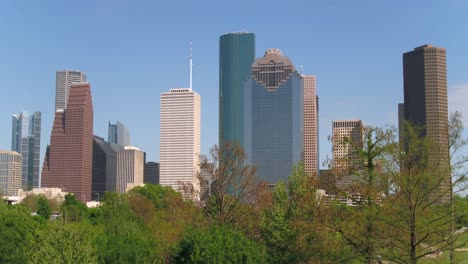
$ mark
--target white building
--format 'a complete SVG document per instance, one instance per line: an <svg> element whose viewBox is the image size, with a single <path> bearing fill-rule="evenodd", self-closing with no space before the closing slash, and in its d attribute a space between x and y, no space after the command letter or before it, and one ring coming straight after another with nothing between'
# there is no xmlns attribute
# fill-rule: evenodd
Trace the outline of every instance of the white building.
<svg viewBox="0 0 468 264"><path fill-rule="evenodd" d="M116 188L116 192L123 193L127 190L127 186L130 184L143 184L144 174L144 152L139 149L135 147L130 146L126 146L117 152L117 167Z"/></svg>
<svg viewBox="0 0 468 264"><path fill-rule="evenodd" d="M0 150L0 194L7 196L14 196L18 194L18 190L22 189L22 156L20 153L13 151L6 151Z"/></svg>
<svg viewBox="0 0 468 264"><path fill-rule="evenodd" d="M160 184L164 186L169 186L180 191L182 186L191 186L198 194L200 185L196 176L199 170L200 140L200 124L201 100L200 95L188 88L183 88L179 89L171 89L169 92L161 93L160 142Z"/></svg>
<svg viewBox="0 0 468 264"><path fill-rule="evenodd" d="M56 72L56 91L55 106L55 110L62 110L66 109L66 106L68 101L68 97L70 89L72 83L77 82L86 82L86 74L79 71L61 70Z"/></svg>

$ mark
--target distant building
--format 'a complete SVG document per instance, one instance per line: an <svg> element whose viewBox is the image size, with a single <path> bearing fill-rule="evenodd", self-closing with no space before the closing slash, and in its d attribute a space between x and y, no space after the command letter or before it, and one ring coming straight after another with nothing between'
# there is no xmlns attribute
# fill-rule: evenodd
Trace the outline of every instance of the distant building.
<svg viewBox="0 0 468 264"><path fill-rule="evenodd" d="M67 102L68 102L71 85L73 83L86 82L86 74L79 71L61 70L56 72L56 90L55 107L55 111L60 110L65 110L67 107Z"/></svg>
<svg viewBox="0 0 468 264"><path fill-rule="evenodd" d="M117 170L117 151L112 147L110 143L106 142L102 137L94 136L93 143L93 159L92 182L92 195L93 199L97 201L104 196L105 192L116 192Z"/></svg>
<svg viewBox="0 0 468 264"><path fill-rule="evenodd" d="M144 183L157 184L159 184L160 179L160 164L156 162L146 162L144 168Z"/></svg>
<svg viewBox="0 0 468 264"><path fill-rule="evenodd" d="M363 126L361 120L341 120L339 121L333 121L333 130L332 134L333 140L333 164L334 174L341 176L348 175L352 172L363 168L363 164L358 155L358 150L363 148Z"/></svg>
<svg viewBox="0 0 468 264"><path fill-rule="evenodd" d="M318 114L318 98L316 92L316 76L309 76L303 75L304 87L304 101L303 105L304 131L304 167L307 174L313 176L318 176L319 172L319 150L318 133L319 129Z"/></svg>
<svg viewBox="0 0 468 264"><path fill-rule="evenodd" d="M297 72L289 58L283 55L279 49L268 49L263 57L256 60L251 68L251 76L244 84L244 141L243 145L248 158L248 162L257 168L256 179L273 185L282 180L286 180L291 171L293 165L303 160L304 152L304 115L303 111L304 97L304 83L302 75ZM308 84L309 92L313 89L312 84ZM314 96L311 91L310 97Z"/></svg>
<svg viewBox="0 0 468 264"><path fill-rule="evenodd" d="M134 185L143 184L144 172L144 152L135 147L129 146L125 146L124 149L117 152L117 169L116 188L116 192L123 193L126 191L129 184Z"/></svg>
<svg viewBox="0 0 468 264"><path fill-rule="evenodd" d="M69 94L67 106L66 110L58 109L55 113L55 117L51 134L50 145L47 149L42 170L42 186L59 188L63 189L67 192L72 193L80 200L84 202L91 200L92 180L93 138L93 109L90 84L87 81L82 83L72 83Z"/></svg>
<svg viewBox="0 0 468 264"><path fill-rule="evenodd" d="M403 54L404 96L404 119L415 125L423 126L424 127L422 136L427 136L434 144L437 149L432 150L429 158L428 165L431 170L438 171L439 175L446 175L446 180L441 182L442 202L447 202L450 198L450 175L449 152L448 117L447 78L446 51L444 48L434 47L431 45L423 45Z"/></svg>
<svg viewBox="0 0 468 264"><path fill-rule="evenodd" d="M199 170L200 140L200 124L201 100L200 95L188 88L182 88L180 89L171 89L169 92L161 93L160 144L160 184L164 186L170 186L176 190L180 190L181 185L188 185L198 189L199 184L196 175Z"/></svg>
<svg viewBox="0 0 468 264"><path fill-rule="evenodd" d="M127 127L118 121L117 120L116 124L111 124L109 121L108 136L108 142L122 146L129 146L130 144L130 133Z"/></svg>
<svg viewBox="0 0 468 264"><path fill-rule="evenodd" d="M12 151L4 151L0 150L0 191L1 195L8 196L14 196L18 194L18 190L22 189L22 156L18 152Z"/></svg>
<svg viewBox="0 0 468 264"><path fill-rule="evenodd" d="M13 114L12 119L12 139L11 150L20 153L22 156L22 188L28 190L40 187L40 176L39 172L40 162L40 152L41 130L41 112L35 112L31 115L27 112L21 112L23 113Z"/></svg>
<svg viewBox="0 0 468 264"><path fill-rule="evenodd" d="M244 82L251 76L251 66L255 59L255 36L253 33L241 32L223 34L219 39L219 133L219 146L222 147L224 142L233 142L242 146L244 138L244 92L243 88Z"/></svg>

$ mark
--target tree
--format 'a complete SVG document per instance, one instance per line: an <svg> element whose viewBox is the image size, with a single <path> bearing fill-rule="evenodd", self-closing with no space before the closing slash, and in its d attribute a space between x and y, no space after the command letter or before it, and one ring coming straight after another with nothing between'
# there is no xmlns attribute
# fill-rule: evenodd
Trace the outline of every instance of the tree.
<svg viewBox="0 0 468 264"><path fill-rule="evenodd" d="M39 196L37 204L37 214L43 218L43 219L48 220L50 219L51 211L48 201L45 197L46 196L40 195L42 196Z"/></svg>
<svg viewBox="0 0 468 264"><path fill-rule="evenodd" d="M64 201L61 207L61 219L66 222L78 222L82 220L86 215L86 213L87 209L85 205L76 199L76 197L72 194L66 194L65 197Z"/></svg>
<svg viewBox="0 0 468 264"><path fill-rule="evenodd" d="M266 263L266 256L261 246L255 242L246 238L241 232L221 226L214 225L207 230L203 229L193 228L188 231L182 241L180 242L174 258L174 263Z"/></svg>
<svg viewBox="0 0 468 264"><path fill-rule="evenodd" d="M406 123L404 131L404 144L393 149L392 157L396 168L391 174L391 194L385 200L384 204L386 229L383 230L389 239L386 240L387 250L383 254L387 259L398 263L416 263L422 258L429 255L433 255L448 249L453 242L450 230L451 213L443 203L441 199L447 196L449 189L447 185L448 169L443 149L428 136L422 136L423 128Z"/></svg>
<svg viewBox="0 0 468 264"><path fill-rule="evenodd" d="M226 143L219 148L216 145L210 149L210 153L209 157L205 155L200 156L200 169L211 175L213 181L211 185L212 195L207 203L205 213L212 219L223 224L232 224L242 222L243 218L246 217L251 209L250 204L254 201L255 195L254 191L256 186L254 179L255 168L246 164L246 155L243 149L239 145L231 143Z"/></svg>
<svg viewBox="0 0 468 264"><path fill-rule="evenodd" d="M360 200L357 201L359 207L343 211L340 207L336 208L337 212L345 214L331 219L330 227L338 232L343 238L356 252L356 257L366 263L372 263L378 260L378 252L382 247L382 237L379 229L379 225L381 221L381 209L380 202L387 191L388 181L384 169L387 165L388 156L391 151L396 145L394 133L392 129L384 129L368 126L364 128L363 144L359 145L346 138L339 144L349 144L353 146L348 148L353 151L350 156L358 160L348 163L358 165L354 168L351 168L350 172L353 179L352 185L345 187L342 191L360 196Z"/></svg>

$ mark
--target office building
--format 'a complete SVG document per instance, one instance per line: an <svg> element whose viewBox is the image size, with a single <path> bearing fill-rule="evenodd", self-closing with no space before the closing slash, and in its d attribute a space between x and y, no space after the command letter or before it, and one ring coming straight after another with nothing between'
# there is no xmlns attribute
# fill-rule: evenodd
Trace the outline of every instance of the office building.
<svg viewBox="0 0 468 264"><path fill-rule="evenodd" d="M289 58L283 55L279 49L268 49L262 58L257 59L252 66L250 78L245 82L244 91L244 142L243 146L247 154L248 162L257 168L256 179L273 185L281 180L285 181L290 173L293 165L303 160L304 150L304 117L303 113L304 95L304 85L303 78L295 69Z"/></svg>
<svg viewBox="0 0 468 264"><path fill-rule="evenodd" d="M60 109L55 112L55 117L51 134L50 146L48 146L44 160L42 171L42 187L62 188L66 192L73 193L78 199L84 202L91 200L92 176L93 140L93 109L90 84L87 81L82 83L72 83L70 90L67 106L65 110Z"/></svg>
<svg viewBox="0 0 468 264"><path fill-rule="evenodd" d="M450 197L449 189L450 181L449 154L448 115L447 82L446 49L442 48L434 47L430 45L424 45L414 49L414 50L403 54L404 96L404 119L414 125L424 126L423 135L426 135L434 145L436 149L432 150L429 158L428 167L440 174L446 175L446 180L441 183L442 202L447 201Z"/></svg>
<svg viewBox="0 0 468 264"><path fill-rule="evenodd" d="M146 162L144 168L144 183L157 184L159 184L160 166L160 164L156 162Z"/></svg>
<svg viewBox="0 0 468 264"><path fill-rule="evenodd" d="M66 109L70 90L72 83L79 82L86 82L86 74L79 71L61 70L56 72L56 91L55 106L55 110L62 110Z"/></svg>
<svg viewBox="0 0 468 264"><path fill-rule="evenodd" d="M117 183L117 151L112 147L110 143L106 142L102 137L94 136L93 141L93 156L92 179L92 196L93 200L97 201L104 196L105 192L115 192Z"/></svg>
<svg viewBox="0 0 468 264"><path fill-rule="evenodd" d="M129 146L130 144L130 133L127 127L126 127L121 123L117 120L116 124L111 124L109 121L108 134L108 142L122 146Z"/></svg>
<svg viewBox="0 0 468 264"><path fill-rule="evenodd" d="M318 126L318 98L316 92L316 76L309 76L303 75L304 87L304 107L303 111L304 125L304 167L307 174L313 176L318 176L319 168L319 161Z"/></svg>
<svg viewBox="0 0 468 264"><path fill-rule="evenodd" d="M355 171L363 169L363 165L362 161L359 157L358 152L363 146L363 126L361 120L341 120L339 121L333 121L332 128L333 154L333 173L338 176L345 176L350 174Z"/></svg>
<svg viewBox="0 0 468 264"><path fill-rule="evenodd" d="M201 100L200 96L189 88L181 88L179 89L171 89L169 92L161 93L160 142L160 184L164 186L170 186L178 191L182 185L194 186L192 187L198 191L199 185L196 175L199 170L200 140L200 126Z"/></svg>
<svg viewBox="0 0 468 264"><path fill-rule="evenodd" d="M244 123L243 117L244 115L243 86L251 74L251 66L255 59L255 36L253 33L239 32L234 33L228 33L221 36L219 42L220 47L219 54L219 145L222 146L224 142L233 142L242 146L244 138L243 134L245 129L243 129Z"/></svg>
<svg viewBox="0 0 468 264"><path fill-rule="evenodd" d="M14 196L18 195L18 190L22 189L22 157L20 153L13 151L6 151L0 150L0 195L7 196Z"/></svg>
<svg viewBox="0 0 468 264"><path fill-rule="evenodd" d="M12 139L11 150L20 153L22 156L22 189L29 190L40 187L40 176L39 172L40 162L40 152L41 130L41 112L34 112L31 116L27 111L12 115Z"/></svg>
<svg viewBox="0 0 468 264"><path fill-rule="evenodd" d="M117 152L117 171L116 188L116 192L125 193L130 184L134 186L138 185L143 184L144 174L144 152L135 147L129 146L125 146L123 149Z"/></svg>

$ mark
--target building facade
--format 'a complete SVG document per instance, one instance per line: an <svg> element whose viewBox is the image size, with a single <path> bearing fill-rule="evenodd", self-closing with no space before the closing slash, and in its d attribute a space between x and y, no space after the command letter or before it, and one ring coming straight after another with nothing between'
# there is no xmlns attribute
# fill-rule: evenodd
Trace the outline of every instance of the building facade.
<svg viewBox="0 0 468 264"><path fill-rule="evenodd" d="M66 109L69 95L71 86L72 83L79 82L86 82L86 74L79 71L61 70L56 72L56 91L55 106L55 110L62 110Z"/></svg>
<svg viewBox="0 0 468 264"><path fill-rule="evenodd" d="M110 143L106 142L102 137L94 136L93 141L93 157L92 180L92 194L93 200L99 200L103 197L106 192L115 192L117 183L117 151L112 147Z"/></svg>
<svg viewBox="0 0 468 264"><path fill-rule="evenodd" d="M441 183L442 201L448 201L450 197L449 188L450 183L449 158L448 112L447 81L446 50L443 48L434 47L430 45L424 45L414 49L414 50L403 54L404 96L404 119L414 125L423 126L423 135L428 137L437 149L432 151L428 165L433 170L446 175L446 180Z"/></svg>
<svg viewBox="0 0 468 264"><path fill-rule="evenodd" d="M257 59L252 66L252 72L244 87L244 141L243 145L247 155L248 162L256 168L256 179L273 185L282 180L286 180L291 171L293 164L303 160L304 150L304 118L303 114L304 92L304 84L302 76L297 72L288 57L284 56L279 49L270 49L265 52L264 57Z"/></svg>
<svg viewBox="0 0 468 264"><path fill-rule="evenodd" d="M126 192L127 188L130 184L134 185L138 185L143 184L144 176L144 152L135 147L129 146L125 146L124 149L117 152L117 169L116 188L116 192L122 193Z"/></svg>
<svg viewBox="0 0 468 264"><path fill-rule="evenodd" d="M73 83L71 86L66 110L59 110L55 112L55 117L51 134L50 146L48 146L44 160L42 171L42 187L61 188L66 192L73 193L80 201L85 202L91 200L92 179L93 137L93 109L90 84L87 81L82 83Z"/></svg>
<svg viewBox="0 0 468 264"><path fill-rule="evenodd" d="M251 66L255 59L255 37L254 33L238 32L236 33L228 33L221 36L219 42L220 47L219 54L219 134L219 143L220 147L226 142L236 143L242 146L244 138L243 134L244 116L244 91L243 87L245 83L251 75Z"/></svg>
<svg viewBox="0 0 468 264"><path fill-rule="evenodd" d="M4 151L0 150L0 195L9 196L16 196L22 188L22 156L20 153L13 151Z"/></svg>
<svg viewBox="0 0 468 264"><path fill-rule="evenodd" d="M338 121L333 121L332 127L333 155L333 173L339 176L343 176L348 175L352 172L363 168L363 164L358 155L358 150L363 148L363 125L361 120L342 120Z"/></svg>
<svg viewBox="0 0 468 264"><path fill-rule="evenodd" d="M108 134L108 142L122 146L130 146L130 133L128 129L125 125L118 121L117 120L116 124L111 124L109 121Z"/></svg>
<svg viewBox="0 0 468 264"><path fill-rule="evenodd" d="M316 76L309 76L303 75L304 87L303 117L304 119L304 166L306 173L311 176L318 176L319 172L319 160L318 123L318 98L316 92Z"/></svg>
<svg viewBox="0 0 468 264"><path fill-rule="evenodd" d="M22 156L22 189L29 190L40 187L40 176L39 172L40 162L40 152L41 130L41 112L35 112L31 115L27 112L21 112L23 113L13 114L12 119L12 139L11 150L20 153Z"/></svg>
<svg viewBox="0 0 468 264"><path fill-rule="evenodd" d="M160 175L160 164L157 162L146 162L144 168L144 183L157 184L159 184L160 180L159 181Z"/></svg>
<svg viewBox="0 0 468 264"><path fill-rule="evenodd" d="M200 124L201 102L200 95L188 88L182 88L180 89L171 89L169 92L161 93L160 142L160 184L164 186L170 186L176 190L180 190L181 185L190 185L197 189L199 185L196 175L199 170L200 140Z"/></svg>

